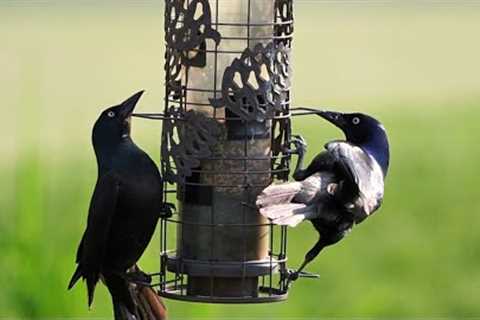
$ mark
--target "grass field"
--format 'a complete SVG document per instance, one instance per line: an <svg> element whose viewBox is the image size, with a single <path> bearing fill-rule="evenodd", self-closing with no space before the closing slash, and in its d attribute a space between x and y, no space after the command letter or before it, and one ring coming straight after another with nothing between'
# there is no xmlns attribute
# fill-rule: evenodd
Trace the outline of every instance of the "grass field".
<svg viewBox="0 0 480 320"><path fill-rule="evenodd" d="M294 100L296 105L326 105L341 110L360 110L373 114L382 120L389 133L392 150L391 168L387 182L385 203L379 213L355 229L347 239L324 253L308 270L321 274L320 280L303 280L295 285L287 302L272 305L236 306L190 304L166 301L173 319L202 318L269 318L370 317L375 318L480 317L480 210L478 184L480 156L478 125L480 117L480 41L480 6L473 3L454 6L450 4L406 5L379 2L335 4L329 1L298 1L296 16ZM162 107L163 89L163 14L161 5L150 1L95 4L87 0L74 6L45 1L0 1L0 103L2 112L0 174L0 318L111 317L111 308L106 289L99 287L92 312L87 310L84 285L79 285L70 293L65 289L74 267L74 254L85 223L88 204L96 175L96 166L90 142L90 128L101 108L117 103L140 88L148 91L140 103L139 111L158 111ZM341 137L339 131L316 117L295 122L295 129L308 139L310 156L321 150L325 141ZM159 158L159 128L157 123L135 119L133 134L137 142L155 158ZM289 232L289 256L295 267L315 239L315 231L307 224ZM158 242L155 238L140 265L149 272L157 269Z"/></svg>

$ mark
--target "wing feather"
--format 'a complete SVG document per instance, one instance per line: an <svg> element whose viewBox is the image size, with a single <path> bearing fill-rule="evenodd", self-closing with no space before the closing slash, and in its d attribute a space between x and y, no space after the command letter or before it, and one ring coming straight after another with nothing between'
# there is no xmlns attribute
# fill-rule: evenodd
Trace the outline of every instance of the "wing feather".
<svg viewBox="0 0 480 320"><path fill-rule="evenodd" d="M78 257L80 258L78 269L87 283L88 299L88 305L90 306L92 302L96 284L98 282L105 253L112 220L117 205L120 183L116 175L112 173L108 173L98 178L90 204L87 227L82 239L79 249ZM75 279L75 274L71 281L79 280ZM75 283L69 283L71 287Z"/></svg>
<svg viewBox="0 0 480 320"><path fill-rule="evenodd" d="M326 149L336 160L339 171L343 174L348 192L352 194L356 200L352 210L360 210L361 215L368 216L379 207L383 197L384 187L384 182L382 170L374 158L361 148L350 143L335 141L326 145Z"/></svg>
<svg viewBox="0 0 480 320"><path fill-rule="evenodd" d="M117 203L120 184L116 175L112 173L107 173L98 179L90 204L87 226L82 243L83 244L81 262L84 266L99 271L105 252L108 237L113 216L114 216Z"/></svg>

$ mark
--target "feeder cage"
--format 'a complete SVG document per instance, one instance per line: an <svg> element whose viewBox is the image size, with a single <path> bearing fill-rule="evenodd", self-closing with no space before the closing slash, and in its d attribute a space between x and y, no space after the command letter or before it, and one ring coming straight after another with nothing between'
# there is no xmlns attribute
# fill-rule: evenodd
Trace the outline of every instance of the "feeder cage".
<svg viewBox="0 0 480 320"><path fill-rule="evenodd" d="M288 179L290 157L287 150L290 142L290 59L293 28L292 0L165 0L166 75L161 148L161 167L165 183L165 200L175 194L178 204L176 214L170 218L161 220L161 267L158 291L161 296L174 299L204 302L239 303L271 302L285 299L287 295L286 266L287 227L274 226L260 215L255 205L257 195L274 180ZM170 233L175 233L176 242L167 241L172 238Z"/></svg>

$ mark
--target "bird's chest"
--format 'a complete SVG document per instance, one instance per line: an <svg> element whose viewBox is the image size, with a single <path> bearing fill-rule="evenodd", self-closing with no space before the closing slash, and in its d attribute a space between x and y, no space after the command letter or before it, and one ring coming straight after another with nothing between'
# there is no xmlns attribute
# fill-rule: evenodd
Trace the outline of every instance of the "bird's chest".
<svg viewBox="0 0 480 320"><path fill-rule="evenodd" d="M161 202L162 192L160 184L152 183L148 181L136 180L134 181L128 181L121 184L120 199L120 204L123 208L127 208L131 211L151 210L155 208L157 203L159 204Z"/></svg>
<svg viewBox="0 0 480 320"><path fill-rule="evenodd" d="M119 185L119 193L117 207L117 216L125 218L139 216L147 213L144 212L152 212L157 213L157 207L161 204L162 190L162 185L155 175L151 174L146 174L134 167L118 168L117 170L117 174L120 178Z"/></svg>

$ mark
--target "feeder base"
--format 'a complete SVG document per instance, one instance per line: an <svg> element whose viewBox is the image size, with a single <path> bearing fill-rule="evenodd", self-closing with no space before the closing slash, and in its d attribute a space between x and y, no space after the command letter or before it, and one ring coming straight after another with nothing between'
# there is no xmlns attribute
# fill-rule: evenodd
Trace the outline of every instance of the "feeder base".
<svg viewBox="0 0 480 320"><path fill-rule="evenodd" d="M254 304L265 303L280 302L286 300L288 297L288 293L281 293L274 290L272 291L268 290L260 290L258 295L255 297L250 296L238 297L220 297L212 296L190 295L186 295L187 286L169 286L158 292L159 296L169 299L183 301L204 303L227 304Z"/></svg>

